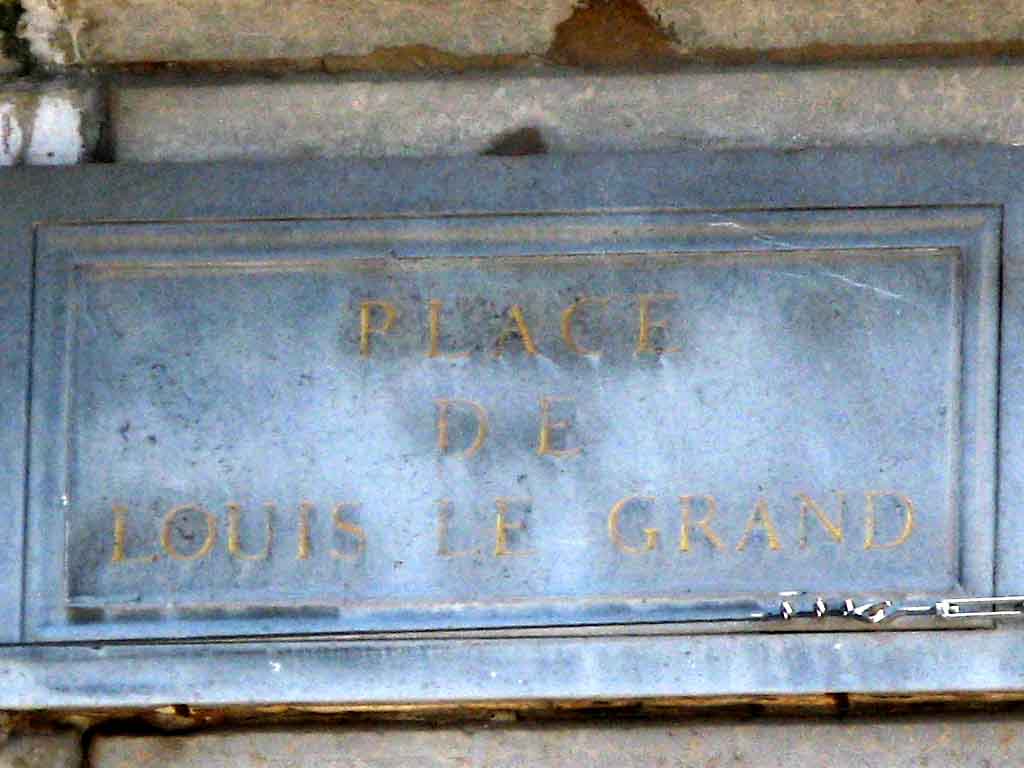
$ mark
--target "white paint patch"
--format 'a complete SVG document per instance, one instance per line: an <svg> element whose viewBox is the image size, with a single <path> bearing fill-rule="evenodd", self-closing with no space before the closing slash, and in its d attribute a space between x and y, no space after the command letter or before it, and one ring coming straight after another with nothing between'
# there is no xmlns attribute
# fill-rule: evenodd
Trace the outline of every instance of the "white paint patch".
<svg viewBox="0 0 1024 768"><path fill-rule="evenodd" d="M80 161L83 155L83 143L81 133L81 114L68 98L45 95L40 98L34 119L32 133L27 154L28 164L49 165L75 164Z"/></svg>
<svg viewBox="0 0 1024 768"><path fill-rule="evenodd" d="M14 165L20 160L23 141L23 133L16 114L13 103L0 104L0 166L9 166Z"/></svg>

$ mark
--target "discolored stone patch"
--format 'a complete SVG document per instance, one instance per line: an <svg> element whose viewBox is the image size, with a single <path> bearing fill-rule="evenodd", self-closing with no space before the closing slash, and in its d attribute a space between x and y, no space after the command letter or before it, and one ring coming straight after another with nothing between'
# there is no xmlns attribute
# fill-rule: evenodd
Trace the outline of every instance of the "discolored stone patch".
<svg viewBox="0 0 1024 768"><path fill-rule="evenodd" d="M576 8L572 16L557 27L554 40L547 54L548 59L554 63L582 67L613 67L656 68L670 65L681 60L676 45L677 39L671 28L665 26L638 0L587 0Z"/></svg>
<svg viewBox="0 0 1024 768"><path fill-rule="evenodd" d="M0 741L0 768L78 768L81 764L82 758L81 741L78 733L71 730L53 733L37 732L15 733Z"/></svg>
<svg viewBox="0 0 1024 768"><path fill-rule="evenodd" d="M548 147L540 130L534 127L527 127L521 129L513 130L499 135L482 154L493 156L523 156L543 154L547 153Z"/></svg>

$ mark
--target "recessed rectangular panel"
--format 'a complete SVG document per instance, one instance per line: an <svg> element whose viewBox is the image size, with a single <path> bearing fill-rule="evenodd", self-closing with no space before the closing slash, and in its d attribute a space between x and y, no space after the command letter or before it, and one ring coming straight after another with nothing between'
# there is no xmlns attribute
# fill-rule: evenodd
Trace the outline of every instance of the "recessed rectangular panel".
<svg viewBox="0 0 1024 768"><path fill-rule="evenodd" d="M923 241L906 219L907 243L870 244L848 216L760 214L760 226L787 228L784 249L725 232L696 216L619 217L89 226L52 228L39 238L33 419L39 489L33 499L33 579L44 599L31 613L35 637L167 637L751 619L773 608L782 594L937 597L991 587L991 553L971 545L993 523L994 509L971 493L978 469L963 460L989 437L975 412L995 387L978 314L995 299L986 293L979 256L961 243Z"/></svg>
<svg viewBox="0 0 1024 768"><path fill-rule="evenodd" d="M4 706L18 708L301 702L313 704L859 693L1021 691L1018 611L1021 591L1021 252L1020 149L946 146L921 148L454 159L261 165L16 170L0 175L6 301L3 315L8 501L0 510L9 541L2 557Z"/></svg>

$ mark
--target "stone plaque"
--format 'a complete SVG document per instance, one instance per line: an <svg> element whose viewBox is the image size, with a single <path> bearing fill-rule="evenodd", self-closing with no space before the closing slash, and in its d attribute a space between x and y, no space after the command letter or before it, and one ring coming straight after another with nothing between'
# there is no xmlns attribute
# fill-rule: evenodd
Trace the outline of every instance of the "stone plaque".
<svg viewBox="0 0 1024 768"><path fill-rule="evenodd" d="M986 396L994 363L976 318L995 298L981 279L989 253L969 257L958 247L844 247L843 227L877 227L876 217L810 213L743 216L729 222L675 214L394 221L73 226L46 229L38 241L35 367L55 372L37 393L39 547L64 563L63 574L40 573L40 590L61 597L31 623L40 636L181 633L173 617L189 616L194 632L237 634L266 620L305 632L747 619L771 609L782 592L830 596L961 594L967 567L973 590L991 589L991 551L961 548L960 521L991 527L994 509L964 496L964 458L991 437L965 402ZM747 226L788 233L785 248L749 248L734 237ZM924 222L909 215L886 223L910 231ZM808 238L833 237L832 248L816 247Z"/></svg>
<svg viewBox="0 0 1024 768"><path fill-rule="evenodd" d="M1019 629L1005 614L1024 610L1024 472L1024 304L1019 150L931 148L917 150L653 155L255 166L87 168L0 174L0 393L8 407L0 431L0 674L0 706L7 708L299 702L389 702L1024 689ZM884 603L921 609L875 625L852 609Z"/></svg>

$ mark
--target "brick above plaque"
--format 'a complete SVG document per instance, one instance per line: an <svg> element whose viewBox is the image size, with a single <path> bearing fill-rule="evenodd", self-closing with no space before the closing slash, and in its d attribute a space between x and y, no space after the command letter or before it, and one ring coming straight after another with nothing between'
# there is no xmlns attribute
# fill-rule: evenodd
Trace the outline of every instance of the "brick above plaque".
<svg viewBox="0 0 1024 768"><path fill-rule="evenodd" d="M994 446L999 216L986 209L554 215L45 226L37 234L28 567L27 632L33 639L164 638L743 620L763 614L786 593L928 599L993 590L995 515L992 460L976 460Z"/></svg>

